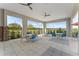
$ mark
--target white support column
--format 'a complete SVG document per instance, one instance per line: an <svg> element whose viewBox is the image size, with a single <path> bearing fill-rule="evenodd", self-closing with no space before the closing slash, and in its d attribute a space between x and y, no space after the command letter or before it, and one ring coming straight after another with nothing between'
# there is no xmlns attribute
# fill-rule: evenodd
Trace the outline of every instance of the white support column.
<svg viewBox="0 0 79 59"><path fill-rule="evenodd" d="M29 18L23 17L23 24L22 22L23 26L23 32L22 36L24 37L26 35L27 29L27 19Z"/></svg>
<svg viewBox="0 0 79 59"><path fill-rule="evenodd" d="M67 36L71 36L71 18L68 18L66 22L66 24Z"/></svg>
<svg viewBox="0 0 79 59"><path fill-rule="evenodd" d="M78 39L79 37L79 22L78 24ZM78 23L79 21L79 9L78 11Z"/></svg>
<svg viewBox="0 0 79 59"><path fill-rule="evenodd" d="M44 34L46 34L46 24L47 23L43 22L44 30Z"/></svg>

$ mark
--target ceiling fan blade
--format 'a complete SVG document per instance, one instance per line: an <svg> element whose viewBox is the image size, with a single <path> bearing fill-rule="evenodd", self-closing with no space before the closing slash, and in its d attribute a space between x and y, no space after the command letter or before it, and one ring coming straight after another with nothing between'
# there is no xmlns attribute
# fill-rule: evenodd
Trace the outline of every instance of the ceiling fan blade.
<svg viewBox="0 0 79 59"><path fill-rule="evenodd" d="M49 14L46 16L51 16Z"/></svg>
<svg viewBox="0 0 79 59"><path fill-rule="evenodd" d="M32 11L32 7L30 5L33 3L26 3L28 4L22 3L18 3L25 6L28 6Z"/></svg>
<svg viewBox="0 0 79 59"><path fill-rule="evenodd" d="M32 11L32 7L31 6L27 6L31 9Z"/></svg>
<svg viewBox="0 0 79 59"><path fill-rule="evenodd" d="M33 3L27 3L28 7L29 6Z"/></svg>

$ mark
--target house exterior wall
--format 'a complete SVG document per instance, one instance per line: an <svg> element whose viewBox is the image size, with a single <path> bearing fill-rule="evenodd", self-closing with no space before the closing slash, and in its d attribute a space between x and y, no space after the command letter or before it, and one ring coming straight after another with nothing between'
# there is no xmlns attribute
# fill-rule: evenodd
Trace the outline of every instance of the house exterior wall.
<svg viewBox="0 0 79 59"><path fill-rule="evenodd" d="M22 19L23 19L23 15L21 15L17 13L11 11L5 10L4 11L4 27L6 27L5 30L4 37L4 41L7 40L8 40L8 35L5 34L8 34L8 30L7 23L7 18L8 14L10 16L18 17Z"/></svg>
<svg viewBox="0 0 79 59"><path fill-rule="evenodd" d="M3 39L3 23L4 17L3 14L4 16L3 12L4 13L3 9L0 9L0 41L4 40Z"/></svg>
<svg viewBox="0 0 79 59"><path fill-rule="evenodd" d="M11 16L18 17L22 19L23 28L22 31L23 31L22 36L26 33L27 29L27 20L29 17L19 14L15 12L9 11L8 10L0 9L0 41L4 41L8 40L8 33L7 20L7 15Z"/></svg>

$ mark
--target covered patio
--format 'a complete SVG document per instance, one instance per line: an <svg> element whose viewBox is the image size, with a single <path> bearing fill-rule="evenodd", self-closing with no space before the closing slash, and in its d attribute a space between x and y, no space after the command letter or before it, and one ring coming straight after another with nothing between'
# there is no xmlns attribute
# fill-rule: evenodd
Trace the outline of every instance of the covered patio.
<svg viewBox="0 0 79 59"><path fill-rule="evenodd" d="M9 56L7 55L16 56L75 56L79 55L79 26L78 27L79 23L79 19L78 16L79 18L78 12L79 14L79 4L69 3L71 4L67 3L63 3L65 4L59 3L54 3L56 4L50 3L52 4L47 3L43 4L45 3L33 3L30 5L31 7L30 9L28 6L24 6L28 4L27 3L25 4L18 4L20 3L15 4L11 3L13 4L6 4L2 3L1 5L0 3L0 53L1 51L0 55ZM7 21L10 19L11 20L15 19L14 23L17 23L16 19L21 20L21 22L17 24L21 25L21 26L20 30L19 28L20 38L16 38L12 40L9 35L9 31L7 30L9 30L8 26L9 22ZM78 34L73 36L74 32L73 34L72 31L74 27L72 26L76 25L77 26L77 30L76 33L78 33ZM31 38L28 37L30 33L31 37ZM15 29L15 34L18 30L16 31ZM7 18L10 16L11 18ZM27 26L31 25L30 26L30 27ZM77 23L74 23L75 22ZM13 33L12 34L13 36ZM64 33L66 34L63 34Z"/></svg>

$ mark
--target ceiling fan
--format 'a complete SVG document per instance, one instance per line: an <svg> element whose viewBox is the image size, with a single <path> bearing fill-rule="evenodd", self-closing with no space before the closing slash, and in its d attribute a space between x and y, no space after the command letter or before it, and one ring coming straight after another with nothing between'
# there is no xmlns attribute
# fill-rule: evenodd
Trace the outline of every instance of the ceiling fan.
<svg viewBox="0 0 79 59"><path fill-rule="evenodd" d="M18 3L24 6L28 6L30 9L30 10L34 9L31 7L32 3L26 3L28 4L22 3Z"/></svg>
<svg viewBox="0 0 79 59"><path fill-rule="evenodd" d="M49 14L47 14L46 11L44 16L46 17L51 15Z"/></svg>

